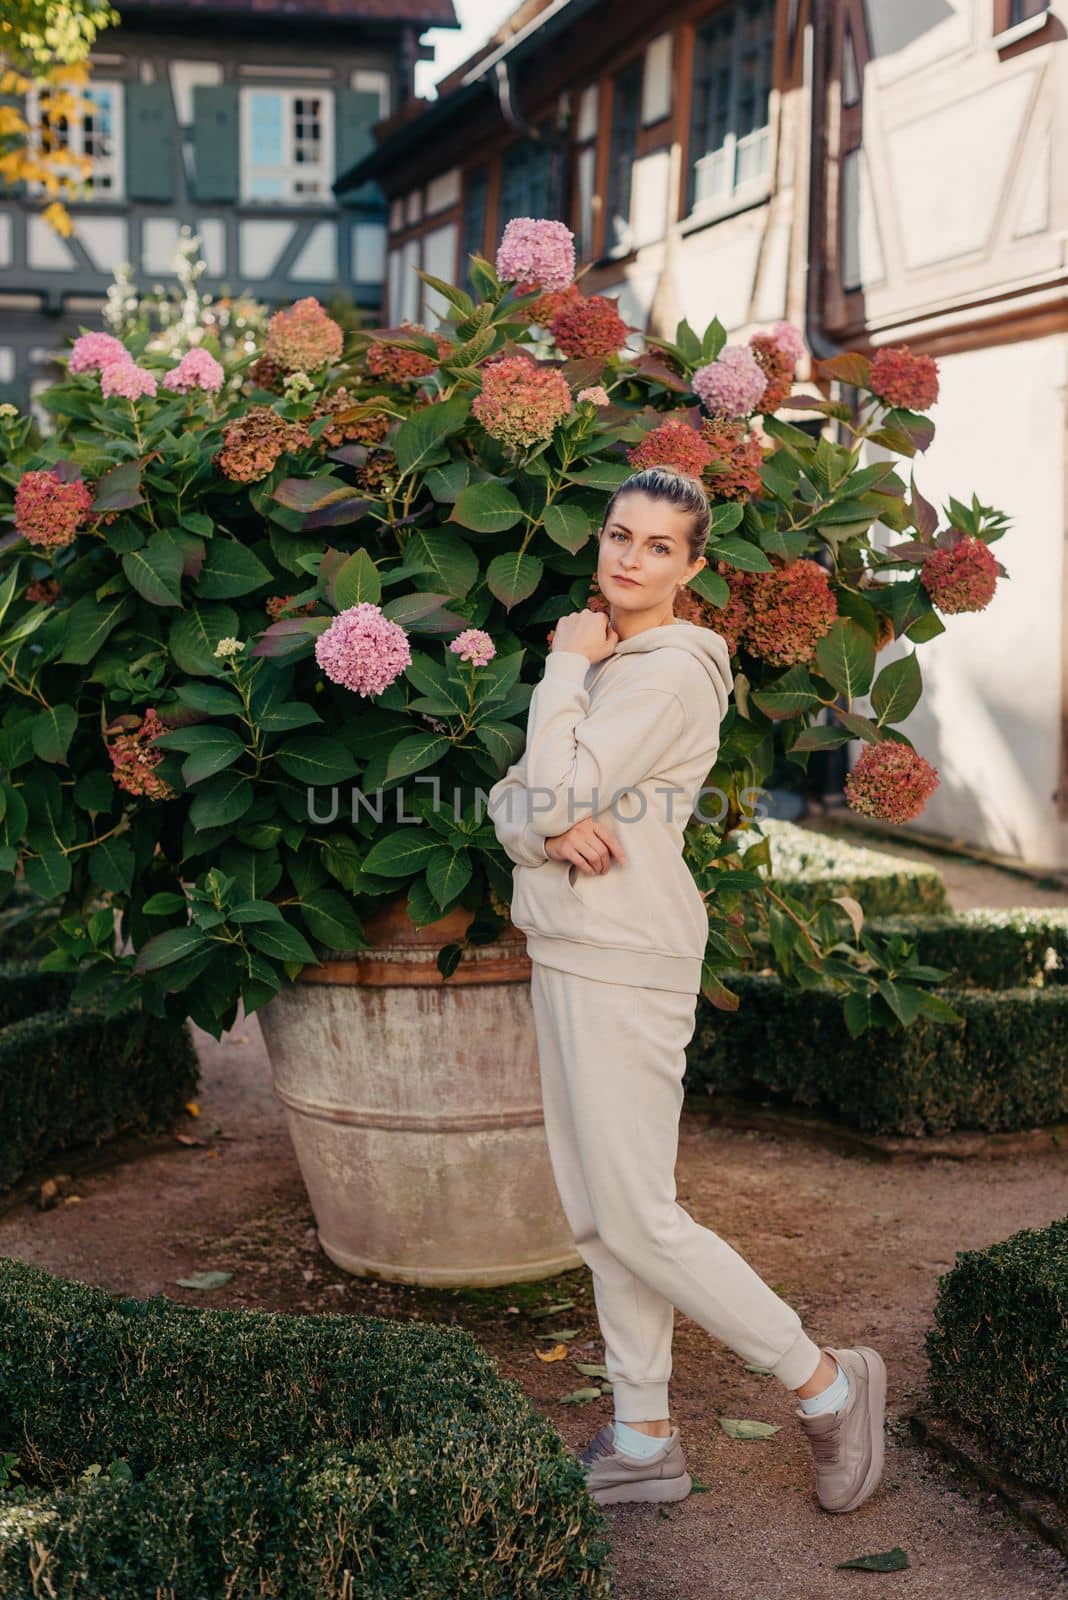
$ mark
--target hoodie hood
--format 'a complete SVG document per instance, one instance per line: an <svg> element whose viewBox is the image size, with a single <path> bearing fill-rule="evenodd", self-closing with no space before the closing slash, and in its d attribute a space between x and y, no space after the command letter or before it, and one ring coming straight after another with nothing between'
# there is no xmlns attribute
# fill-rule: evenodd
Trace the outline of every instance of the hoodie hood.
<svg viewBox="0 0 1068 1600"><path fill-rule="evenodd" d="M729 648L724 637L712 629L681 619L676 619L673 623L650 627L629 638L622 640L610 656L602 659L606 663L628 654L645 653L665 647L682 648L695 658L706 672L717 692L724 714L734 685Z"/></svg>

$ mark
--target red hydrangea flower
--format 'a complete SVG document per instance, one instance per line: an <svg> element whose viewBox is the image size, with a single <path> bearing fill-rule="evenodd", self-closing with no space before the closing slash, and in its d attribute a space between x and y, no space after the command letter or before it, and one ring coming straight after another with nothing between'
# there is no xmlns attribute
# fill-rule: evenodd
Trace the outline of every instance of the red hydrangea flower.
<svg viewBox="0 0 1068 1600"><path fill-rule="evenodd" d="M160 719L154 708L147 708L140 724L118 735L107 747L112 764L112 777L117 786L131 794L154 800L176 798L177 792L165 780L157 776L154 769L164 760L164 750L151 746L152 739L168 731L166 724ZM131 719L123 718L124 724Z"/></svg>
<svg viewBox="0 0 1068 1600"><path fill-rule="evenodd" d="M226 477L238 482L256 482L266 477L283 454L310 447L314 441L306 428L297 423L288 423L270 407L254 406L224 429L222 447L214 460Z"/></svg>
<svg viewBox="0 0 1068 1600"><path fill-rule="evenodd" d="M577 283L569 283L564 289L546 291L528 307L524 314L531 323L544 327L549 327L556 316L569 305L583 298Z"/></svg>
<svg viewBox="0 0 1068 1600"><path fill-rule="evenodd" d="M435 333L434 338L438 348L437 359L418 350L404 348L385 340L376 341L368 348L365 360L369 372L387 382L400 382L406 379L424 377L433 372L451 347L449 341L442 336ZM412 324L404 332L411 335L426 335L428 331L422 324Z"/></svg>
<svg viewBox="0 0 1068 1600"><path fill-rule="evenodd" d="M925 354L914 355L906 345L898 347L880 349L871 362L869 386L874 394L888 406L920 411L928 410L938 398L939 388L937 361Z"/></svg>
<svg viewBox="0 0 1068 1600"><path fill-rule="evenodd" d="M628 330L618 312L616 301L597 295L587 298L579 297L564 304L553 318L550 325L552 337L563 352L570 358L607 357L617 352L625 343Z"/></svg>
<svg viewBox="0 0 1068 1600"><path fill-rule="evenodd" d="M938 609L947 614L980 611L990 603L996 588L998 569L996 558L985 541L976 536L965 534L949 549L938 547L924 560L919 572L920 580Z"/></svg>
<svg viewBox="0 0 1068 1600"><path fill-rule="evenodd" d="M705 475L709 490L715 500L745 502L761 488L760 470L764 455L759 440L749 429L744 421L709 419L702 424L701 436L710 448L711 460Z"/></svg>
<svg viewBox="0 0 1068 1600"><path fill-rule="evenodd" d="M55 471L44 469L25 471L17 485L14 504L15 530L32 544L44 547L63 547L73 542L87 518L92 505L92 496L86 484L78 479L65 483Z"/></svg>
<svg viewBox="0 0 1068 1600"><path fill-rule="evenodd" d="M664 466L685 474L700 478L713 459L712 449L700 433L688 423L676 417L670 417L653 429L636 445L627 452L627 461L637 469Z"/></svg>
<svg viewBox="0 0 1068 1600"><path fill-rule="evenodd" d="M919 814L938 785L938 770L908 745L895 739L887 739L875 744L867 744L845 781L844 790L849 807L858 813L892 823L907 822Z"/></svg>
<svg viewBox="0 0 1068 1600"><path fill-rule="evenodd" d="M742 572L720 561L716 567L726 579L732 595L726 607L711 609L714 626L727 639L733 652L743 645L748 652L773 666L786 667L812 660L818 641L829 631L837 616L837 607L827 571L816 561L804 557L787 563L776 562L771 572L758 573Z"/></svg>
<svg viewBox="0 0 1068 1600"><path fill-rule="evenodd" d="M309 296L297 301L289 308L278 311L270 318L264 353L287 373L299 371L310 373L327 362L336 360L342 355L344 336L341 327L331 319L315 297Z"/></svg>
<svg viewBox="0 0 1068 1600"><path fill-rule="evenodd" d="M758 333L752 336L750 343L753 354L767 381L758 403L760 412L770 414L786 403L792 392L795 367L796 363L793 352L771 334Z"/></svg>

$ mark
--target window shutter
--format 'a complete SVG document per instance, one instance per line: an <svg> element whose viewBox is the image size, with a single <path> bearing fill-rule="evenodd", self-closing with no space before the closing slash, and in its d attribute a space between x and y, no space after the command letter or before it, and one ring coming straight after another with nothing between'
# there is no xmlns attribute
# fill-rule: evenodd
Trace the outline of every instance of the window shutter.
<svg viewBox="0 0 1068 1600"><path fill-rule="evenodd" d="M382 118L378 93L364 90L341 90L336 95L335 116L336 138L336 176L340 177L376 147L371 127ZM371 180L337 197L340 205L385 208L385 197L377 182Z"/></svg>
<svg viewBox="0 0 1068 1600"><path fill-rule="evenodd" d="M166 202L174 200L175 118L170 88L166 83L127 82L125 93L125 152L126 196L132 200Z"/></svg>
<svg viewBox="0 0 1068 1600"><path fill-rule="evenodd" d="M195 85L193 89L193 143L196 199L200 201L236 202L239 191L239 91L236 84Z"/></svg>

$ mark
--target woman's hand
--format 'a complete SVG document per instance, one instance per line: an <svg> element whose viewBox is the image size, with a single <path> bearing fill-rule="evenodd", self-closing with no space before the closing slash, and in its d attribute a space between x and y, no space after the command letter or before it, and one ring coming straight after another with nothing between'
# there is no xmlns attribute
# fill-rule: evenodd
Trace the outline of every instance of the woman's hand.
<svg viewBox="0 0 1068 1600"><path fill-rule="evenodd" d="M599 873L608 870L613 856L625 863L626 857L612 830L605 822L593 817L586 817L576 823L564 833L544 839L546 852L551 859L565 861L577 865L584 873Z"/></svg>
<svg viewBox="0 0 1068 1600"><path fill-rule="evenodd" d="M604 613L588 609L563 615L556 623L551 651L569 651L582 654L592 663L602 660L613 652L619 642L619 635L611 626L608 616Z"/></svg>

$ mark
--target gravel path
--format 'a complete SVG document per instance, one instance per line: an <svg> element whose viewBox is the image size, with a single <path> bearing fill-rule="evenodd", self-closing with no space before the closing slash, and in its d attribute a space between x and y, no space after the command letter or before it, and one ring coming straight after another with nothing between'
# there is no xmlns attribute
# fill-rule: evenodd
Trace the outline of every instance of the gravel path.
<svg viewBox="0 0 1068 1600"><path fill-rule="evenodd" d="M828 1151L804 1140L715 1127L696 1103L683 1111L677 1179L680 1203L730 1241L796 1308L821 1344L873 1343L887 1360L890 1384L887 1470L880 1491L856 1512L832 1518L814 1502L810 1457L784 1389L744 1365L680 1312L676 1316L672 1405L693 1475L708 1487L675 1507L609 1507L616 1600L834 1600L861 1590L865 1596L981 1600L1044 1600L1067 1592L1068 1563L1002 1512L999 1502L913 1443L905 1418L922 1399L926 1363L923 1346L940 1274L952 1266L955 1250L981 1247L1022 1227L1044 1225L1068 1210L1068 1165L1057 1152L988 1160L895 1163ZM188 1147L169 1137L131 1142L120 1165L107 1153L97 1169L77 1174L73 1199L43 1212L21 1198L0 1206L0 1253L140 1297L162 1292L181 1302L289 1311L352 1311L465 1325L575 1445L611 1417L611 1400L563 1407L557 1399L584 1381L569 1361L539 1361L535 1335L559 1324L580 1330L568 1350L575 1360L603 1360L586 1269L542 1283L497 1290L434 1293L350 1278L322 1255L256 1022L242 1019L220 1043L194 1029L202 1063L201 1114L179 1130L206 1142ZM895 852L939 861L955 905L1067 904L1068 895L959 858L947 860L895 842ZM782 1426L770 1441L734 1442L717 1426L718 1415L756 1417ZM834 1569L837 1561L903 1547L911 1566L890 1574ZM216 1267L234 1273L230 1283L207 1294L177 1287L177 1278ZM559 1321L531 1320L528 1311L564 1299L576 1302Z"/></svg>

